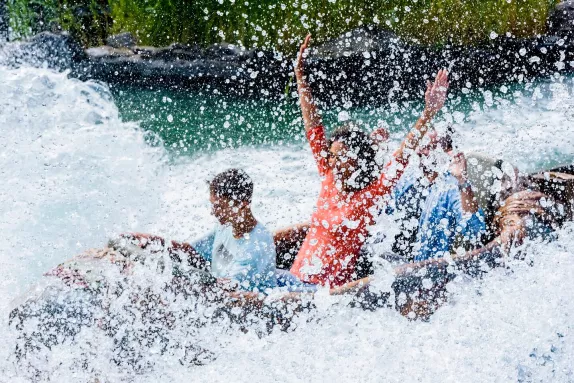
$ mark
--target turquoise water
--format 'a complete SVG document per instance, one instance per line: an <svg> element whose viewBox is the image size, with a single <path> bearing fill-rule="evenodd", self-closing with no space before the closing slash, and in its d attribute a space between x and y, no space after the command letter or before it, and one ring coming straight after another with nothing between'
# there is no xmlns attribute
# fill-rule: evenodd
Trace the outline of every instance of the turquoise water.
<svg viewBox="0 0 574 383"><path fill-rule="evenodd" d="M280 147L286 145L300 147L307 145L295 93L280 101L251 99L228 96L212 92L114 87L112 92L122 120L126 122L135 122L144 130L152 134L147 136L148 143L153 146L164 146L172 158L193 156L241 147ZM484 140L484 135L480 133L481 124L502 123L496 120L499 111L506 115L505 109L522 104L527 100L532 100L534 108L542 111L546 106L554 82L542 79L539 83L504 85L489 89L466 89L456 92L451 92L444 113L436 119L438 124L446 122L453 125L462 133L479 136ZM349 120L359 124L368 132L382 125L389 130L396 144L413 125L423 109L422 94L419 100L403 101L380 106L355 106L350 100L343 103L343 107L323 107L323 119L328 131ZM560 164L571 159L567 156L556 153L552 158L541 159L527 169L531 169ZM557 84L570 84L571 78L560 78ZM465 143L463 138L459 136L459 143L463 147L475 140L470 139Z"/></svg>
<svg viewBox="0 0 574 383"><path fill-rule="evenodd" d="M187 91L133 89L123 87L112 89L122 120L138 122L143 129L157 133L166 147L175 155L190 155L199 152L212 151L243 146L267 146L303 143L305 138L296 97L290 97L281 101L249 99L204 93L197 91ZM393 132L405 131L404 127L413 124L423 105L417 102L405 102L392 108L374 107L353 108L351 103L346 104L350 107L324 108L324 121L327 126L332 128L342 121L349 119L359 123L369 132L383 122ZM412 113L404 112L413 109Z"/></svg>

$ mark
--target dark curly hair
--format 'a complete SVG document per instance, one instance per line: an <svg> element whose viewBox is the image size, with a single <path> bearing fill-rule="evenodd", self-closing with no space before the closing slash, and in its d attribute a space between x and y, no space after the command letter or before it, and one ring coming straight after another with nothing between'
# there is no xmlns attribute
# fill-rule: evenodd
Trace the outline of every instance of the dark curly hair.
<svg viewBox="0 0 574 383"><path fill-rule="evenodd" d="M368 134L367 134L354 124L346 124L336 129L331 135L329 141L329 148L336 142L340 142L346 146L350 151L356 155L359 168L359 174L355 179L357 185L347 185L354 190L361 190L373 183L378 177L380 173L380 169L376 161L376 153L375 144Z"/></svg>
<svg viewBox="0 0 574 383"><path fill-rule="evenodd" d="M234 169L232 168L216 175L211 181L209 181L210 192L219 197L236 200L243 202L251 202L253 191L253 183L251 179L243 169Z"/></svg>

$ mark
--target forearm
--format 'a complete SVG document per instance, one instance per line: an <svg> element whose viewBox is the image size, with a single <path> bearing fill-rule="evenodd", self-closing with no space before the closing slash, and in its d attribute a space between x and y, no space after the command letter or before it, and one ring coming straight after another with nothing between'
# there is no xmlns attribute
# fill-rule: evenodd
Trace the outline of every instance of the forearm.
<svg viewBox="0 0 574 383"><path fill-rule="evenodd" d="M461 209L465 213L475 214L478 210L479 206L474 193L470 185L467 180L463 180L462 182L459 180L461 183L460 189Z"/></svg>
<svg viewBox="0 0 574 383"><path fill-rule="evenodd" d="M439 70L435 79L434 84L427 80L427 89L425 93L425 109L412 130L401 144L395 156L399 163L406 165L415 149L419 146L421 140L426 133L433 118L441 109L444 105L446 98L446 93L449 87L448 80L448 72L444 69Z"/></svg>
<svg viewBox="0 0 574 383"><path fill-rule="evenodd" d="M467 274L473 276L477 276L485 272L484 265L488 269L492 269L502 264L503 256L504 258L505 250L501 243L500 238L497 238L492 241L483 247L470 252L468 252L461 256L453 255L454 263L458 269Z"/></svg>
<svg viewBox="0 0 574 383"><path fill-rule="evenodd" d="M187 259L189 266L200 269L205 270L208 268L208 263L203 256L196 251L195 248L188 243L173 241L169 249L168 248L171 258L176 262L181 263L182 261L180 255L184 255Z"/></svg>
<svg viewBox="0 0 574 383"><path fill-rule="evenodd" d="M430 266L443 267L448 267L449 261L443 258L432 258L428 259L422 261L404 264L399 266L395 267L394 271L397 276L404 276L417 273L420 270Z"/></svg>
<svg viewBox="0 0 574 383"><path fill-rule="evenodd" d="M402 142L395 154L396 161L404 166L408 164L410 157L419 145L422 139L427 132L434 115L425 109L420 117Z"/></svg>
<svg viewBox="0 0 574 383"><path fill-rule="evenodd" d="M299 98L305 130L308 131L311 129L322 125L322 121L317 107L313 99L311 89L307 82L306 77L303 73L296 71L297 82Z"/></svg>
<svg viewBox="0 0 574 383"><path fill-rule="evenodd" d="M157 244L161 246L165 246L165 239L159 236L143 233L136 232L134 233L124 233L119 236L125 238L132 241L138 241L137 245L143 249L144 249L151 244Z"/></svg>

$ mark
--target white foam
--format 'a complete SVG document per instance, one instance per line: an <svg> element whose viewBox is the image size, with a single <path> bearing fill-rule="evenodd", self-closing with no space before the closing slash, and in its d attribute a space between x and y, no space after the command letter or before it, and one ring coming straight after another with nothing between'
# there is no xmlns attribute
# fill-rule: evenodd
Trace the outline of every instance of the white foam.
<svg viewBox="0 0 574 383"><path fill-rule="evenodd" d="M152 231L182 240L200 235L211 227L205 179L230 166L242 167L255 179L255 214L271 228L305 220L311 214L320 182L307 147L293 146L284 148L248 147L178 160L168 167L162 164L163 151L148 147L136 125L122 122L105 86L68 79L66 75L33 68L7 69L0 66L0 139L3 144L0 153L0 260L4 271L0 289L5 301L44 270L88 247L101 246L110 235L129 230ZM574 350L572 326L574 289L574 253L571 249L573 226L563 229L559 240L550 245L536 243L528 251L534 258L534 267L521 263L512 266L512 272L497 270L481 281L461 281L451 286L452 298L428 323L410 322L392 310L380 310L372 313L346 307L341 298L321 299L316 319L308 323L302 318L297 331L258 338L252 333L221 334L213 328L211 341L219 359L203 367L183 367L175 361L158 359L157 373L136 378L141 381L306 381L504 381L513 380L572 381ZM571 107L574 102L566 85L555 85L546 99L530 104L529 99L471 115L471 122L460 124L463 147L505 157L527 170L569 159L574 154ZM91 379L89 373L71 371L54 364L54 380ZM105 364L105 352L97 367L112 381L130 377ZM62 346L60 357L73 356L75 352ZM4 303L0 308L3 326L7 314ZM94 336L93 343L105 348L105 341Z"/></svg>
<svg viewBox="0 0 574 383"><path fill-rule="evenodd" d="M88 247L100 247L112 233L144 227L154 219L158 208L161 183L157 174L162 152L149 147L144 141L144 136L134 124L125 124L120 121L117 110L106 87L95 83L85 83L70 79L66 75L46 70L29 68L10 69L0 66L0 143L0 167L2 174L0 185L0 258L6 279L1 283L10 285L11 289L29 284L30 280L61 261Z"/></svg>
<svg viewBox="0 0 574 383"><path fill-rule="evenodd" d="M492 97L492 93L488 91L483 92L483 101L475 103L474 110L463 120L452 119L459 134L456 138L462 150L472 150L479 151L497 158L501 158L516 164L521 171L528 172L538 171L574 161L574 133L571 128L574 117L571 112L574 105L574 96L572 98L573 78L562 78L560 82L541 82L535 85L528 85L523 89L514 93L511 99L498 97L493 100L494 104L489 107L488 99Z"/></svg>

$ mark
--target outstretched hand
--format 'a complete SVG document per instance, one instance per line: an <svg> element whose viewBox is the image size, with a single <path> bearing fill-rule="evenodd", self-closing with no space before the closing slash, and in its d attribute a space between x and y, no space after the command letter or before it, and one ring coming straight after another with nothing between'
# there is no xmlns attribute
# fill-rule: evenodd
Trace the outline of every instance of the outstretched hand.
<svg viewBox="0 0 574 383"><path fill-rule="evenodd" d="M304 74L304 59L307 55L307 51L309 43L311 38L311 34L308 34L300 48L300 50L297 56L297 58L294 69L296 77L300 80Z"/></svg>
<svg viewBox="0 0 574 383"><path fill-rule="evenodd" d="M445 69L440 69L435 79L434 84L427 80L427 89L425 93L425 112L428 117L432 117L443 107L446 100L447 91L449 86L448 77L448 71Z"/></svg>

